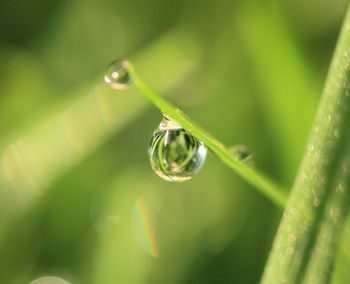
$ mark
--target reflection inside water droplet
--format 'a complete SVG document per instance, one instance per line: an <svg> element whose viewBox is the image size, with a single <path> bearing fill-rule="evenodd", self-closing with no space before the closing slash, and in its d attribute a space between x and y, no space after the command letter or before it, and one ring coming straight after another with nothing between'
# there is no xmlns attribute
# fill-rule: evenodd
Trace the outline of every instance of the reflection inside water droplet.
<svg viewBox="0 0 350 284"><path fill-rule="evenodd" d="M116 60L111 63L108 67L106 73L103 80L113 88L119 90L124 90L128 88L133 82L128 69L128 65L129 65L128 61L122 60Z"/></svg>
<svg viewBox="0 0 350 284"><path fill-rule="evenodd" d="M155 173L166 181L175 182L182 182L190 179L200 171L205 161L207 149L203 142L202 142L186 131L176 122L164 116L159 126L154 132L149 143L148 152L150 160L151 166Z"/></svg>
<svg viewBox="0 0 350 284"><path fill-rule="evenodd" d="M70 282L68 282L65 280L61 278L52 276L45 276L32 281L30 284L70 284Z"/></svg>

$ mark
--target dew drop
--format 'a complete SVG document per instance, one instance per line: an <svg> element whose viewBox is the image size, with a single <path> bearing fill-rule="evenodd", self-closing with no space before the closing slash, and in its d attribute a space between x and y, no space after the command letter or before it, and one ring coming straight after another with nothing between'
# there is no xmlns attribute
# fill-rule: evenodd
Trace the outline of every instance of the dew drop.
<svg viewBox="0 0 350 284"><path fill-rule="evenodd" d="M159 126L153 133L148 146L148 152L152 169L155 173L166 181L175 182L182 182L190 179L200 171L205 161L207 149L203 142L199 140L185 130L175 121L167 117L164 116Z"/></svg>
<svg viewBox="0 0 350 284"><path fill-rule="evenodd" d="M116 60L111 63L108 67L106 73L104 77L104 81L112 87L113 89L122 90L128 89L133 82L133 81L129 72L128 68L129 62L125 60Z"/></svg>
<svg viewBox="0 0 350 284"><path fill-rule="evenodd" d="M314 207L318 207L320 204L320 199L316 197L313 199L313 203Z"/></svg>
<svg viewBox="0 0 350 284"><path fill-rule="evenodd" d="M61 278L52 276L46 276L39 278L29 283L32 284L70 284L70 283Z"/></svg>
<svg viewBox="0 0 350 284"><path fill-rule="evenodd" d="M238 146L233 146L229 148L229 152L236 158L239 160L252 166L254 165L254 161L253 156L249 148L243 145L236 145Z"/></svg>

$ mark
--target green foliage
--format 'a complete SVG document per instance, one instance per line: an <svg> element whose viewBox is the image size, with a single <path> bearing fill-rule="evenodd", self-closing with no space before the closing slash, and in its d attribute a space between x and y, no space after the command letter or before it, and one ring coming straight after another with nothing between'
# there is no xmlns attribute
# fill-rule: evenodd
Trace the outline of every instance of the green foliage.
<svg viewBox="0 0 350 284"><path fill-rule="evenodd" d="M0 256L0 283L23 284L45 275L59 276L72 283L96 284L123 283L129 284L154 283L257 283L261 277L281 213L270 201L281 207L287 194L265 176L270 177L284 188L289 188L301 158L320 92L347 4L345 0L323 1L258 1L230 0L208 1L189 0L171 1L112 0L36 1L14 0L0 3ZM180 184L167 183L154 175L148 161L147 146L151 134L161 119L161 114L150 102L173 114L185 127L207 143L210 149L203 170L190 181ZM330 190L320 199L317 213L308 216L314 219L311 246L307 246L309 266L303 272L311 282L316 269L324 279L329 270L331 255L345 215L346 199ZM103 83L103 71L112 60L125 58L133 63L142 81L137 82L145 97L134 86L125 91L114 91ZM338 249L332 283L346 283L349 278L349 221L348 219ZM233 145L243 145L251 150L255 163L254 168L238 161L229 150ZM332 182L347 182L333 166ZM328 159L347 159L338 152ZM321 232L333 230L333 238ZM178 112L168 100L183 110Z"/></svg>
<svg viewBox="0 0 350 284"><path fill-rule="evenodd" d="M262 283L329 283L336 245L348 212L350 176L350 127L350 92L349 77L350 73L349 56L350 32L350 8L347 14L328 76L317 116L307 150L292 191L280 225L263 279Z"/></svg>

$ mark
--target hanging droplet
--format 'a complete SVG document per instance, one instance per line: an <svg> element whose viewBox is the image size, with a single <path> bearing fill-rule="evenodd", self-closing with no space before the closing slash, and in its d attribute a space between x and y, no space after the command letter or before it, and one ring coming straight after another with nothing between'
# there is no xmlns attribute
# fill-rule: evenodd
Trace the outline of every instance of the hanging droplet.
<svg viewBox="0 0 350 284"><path fill-rule="evenodd" d="M116 60L111 63L108 67L106 73L103 80L113 88L119 90L124 90L128 88L133 82L128 69L128 65L129 65L128 61L122 60Z"/></svg>
<svg viewBox="0 0 350 284"><path fill-rule="evenodd" d="M229 148L229 152L235 157L241 161L248 164L249 165L254 166L254 161L253 156L250 151L249 148L243 145L236 145L238 146L233 146Z"/></svg>
<svg viewBox="0 0 350 284"><path fill-rule="evenodd" d="M155 173L166 181L175 182L181 182L189 180L200 171L205 161L207 149L203 142L199 140L185 130L175 121L164 116L158 128L154 131L149 144L148 150L151 166Z"/></svg>

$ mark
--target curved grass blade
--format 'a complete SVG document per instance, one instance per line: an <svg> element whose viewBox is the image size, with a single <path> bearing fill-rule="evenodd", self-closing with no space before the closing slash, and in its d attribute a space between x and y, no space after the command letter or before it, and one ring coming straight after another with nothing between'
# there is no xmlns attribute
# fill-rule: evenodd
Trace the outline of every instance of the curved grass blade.
<svg viewBox="0 0 350 284"><path fill-rule="evenodd" d="M286 192L261 173L251 167L250 167L231 154L229 150L220 142L196 124L178 108L154 92L141 80L133 66L129 63L129 70L137 88L163 113L167 115L176 121L186 130L200 140L201 140L229 167L236 172L278 206L283 208L286 200Z"/></svg>

